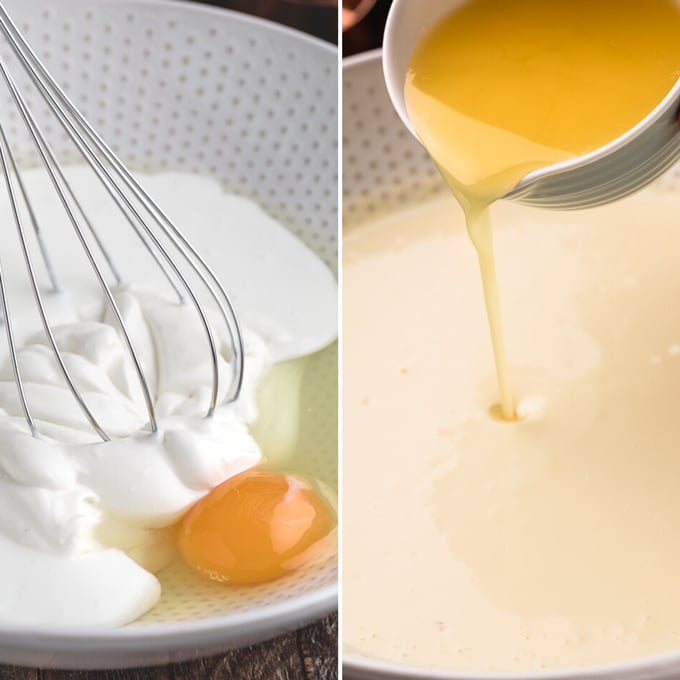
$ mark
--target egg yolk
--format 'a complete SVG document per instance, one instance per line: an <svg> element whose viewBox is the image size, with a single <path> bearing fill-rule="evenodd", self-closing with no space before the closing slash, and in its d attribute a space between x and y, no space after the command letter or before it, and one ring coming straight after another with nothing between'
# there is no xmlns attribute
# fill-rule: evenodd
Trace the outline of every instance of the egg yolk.
<svg viewBox="0 0 680 680"><path fill-rule="evenodd" d="M274 579L302 566L319 553L321 540L336 526L334 516L326 504L305 481L297 477L268 472L251 470L235 476L216 487L187 513L179 526L179 547L184 558L190 565L215 580L237 584L250 584Z"/></svg>

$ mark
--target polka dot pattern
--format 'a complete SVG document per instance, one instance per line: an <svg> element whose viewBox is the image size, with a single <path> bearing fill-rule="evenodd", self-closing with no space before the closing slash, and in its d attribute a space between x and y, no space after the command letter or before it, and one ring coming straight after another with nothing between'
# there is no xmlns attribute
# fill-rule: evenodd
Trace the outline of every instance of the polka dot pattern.
<svg viewBox="0 0 680 680"><path fill-rule="evenodd" d="M330 535L326 545L313 563L274 582L248 586L227 586L200 577L179 558L159 575L163 590L163 596L157 605L143 617L127 628L141 628L156 624L179 623L213 617L224 617L226 611L230 618L241 613L248 613L257 608L285 602L292 593L300 595L323 587L337 578L337 534Z"/></svg>
<svg viewBox="0 0 680 680"><path fill-rule="evenodd" d="M177 622L248 611L259 606L280 603L294 595L299 595L328 585L337 579L337 535L332 535L312 564L280 580L270 583L245 587L225 587L200 577L179 560L158 574L164 593L158 605L133 625L145 626L157 623ZM300 398L303 410L299 445L307 452L303 463L305 475L317 481L331 503L335 501L334 491L337 487L337 435L338 431L337 400L338 353L336 343L326 349L306 359Z"/></svg>
<svg viewBox="0 0 680 680"><path fill-rule="evenodd" d="M308 37L291 38L291 33L238 14L203 7L146 0L99 0L95 8L85 0L10 0L5 4L32 47L81 111L126 162L145 169L180 169L208 174L220 179L227 189L254 199L319 253L332 268L337 270L337 59L335 49ZM26 87L28 104L56 149L67 154L74 148L35 90ZM15 108L11 106L4 122L19 153L28 154L33 150ZM3 41L0 56L8 62L21 87L27 82ZM8 96L4 87L0 87L0 97Z"/></svg>
<svg viewBox="0 0 680 680"><path fill-rule="evenodd" d="M121 158L132 167L149 171L166 169L198 172L220 179L226 190L252 198L317 252L332 269L337 272L337 56L333 47L243 15L186 4L152 0L59 0L8 0L5 5L34 49L77 106ZM333 535L315 563L279 581L249 588L229 588L206 581L178 562L159 574L164 592L160 604L133 626L143 627L215 617L215 628L236 622L240 614L322 592L337 582L337 540ZM310 360L307 401L332 405L307 421L307 435L317 448L309 469L331 487L337 486L337 348L331 348ZM74 160L74 147L36 91L30 87L6 44L1 44L0 57L9 65L48 139L63 160ZM28 162L36 157L15 107L8 103L8 91L0 86L3 120L18 156Z"/></svg>
<svg viewBox="0 0 680 680"><path fill-rule="evenodd" d="M344 229L348 229L382 213L391 211L402 205L423 199L442 190L442 180L426 152L404 126L391 105L381 73L378 53L369 53L358 58L346 60L343 72L343 212Z"/></svg>

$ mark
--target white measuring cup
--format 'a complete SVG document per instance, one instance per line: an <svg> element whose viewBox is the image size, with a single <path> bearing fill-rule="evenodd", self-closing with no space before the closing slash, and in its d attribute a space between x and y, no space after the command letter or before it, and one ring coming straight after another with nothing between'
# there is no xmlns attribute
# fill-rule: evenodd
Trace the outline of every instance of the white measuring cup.
<svg viewBox="0 0 680 680"><path fill-rule="evenodd" d="M610 202L635 192L662 174L680 157L680 127L677 122L680 105L680 79L654 110L635 126L610 143L584 155L528 173L504 198L541 207L559 209L577 209L591 207ZM417 45L429 30L465 0L394 0L387 19L383 43L383 68L387 89L393 105L401 119L412 134L417 137L406 110L404 95L404 85L410 58Z"/></svg>

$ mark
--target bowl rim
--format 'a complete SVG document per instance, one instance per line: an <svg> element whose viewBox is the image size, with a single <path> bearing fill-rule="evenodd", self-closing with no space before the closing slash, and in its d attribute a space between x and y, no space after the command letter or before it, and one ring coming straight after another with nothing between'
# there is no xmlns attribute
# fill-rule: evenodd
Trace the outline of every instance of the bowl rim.
<svg viewBox="0 0 680 680"><path fill-rule="evenodd" d="M669 652L664 654L621 662L555 670L502 673L497 671L490 673L446 670L394 664L387 661L343 653L343 670L355 673L363 680L410 680L414 679L423 680L609 680L641 680L640 672L657 671L663 675L652 676L656 678L670 678L669 672L677 673L680 669L680 652Z"/></svg>
<svg viewBox="0 0 680 680"><path fill-rule="evenodd" d="M595 162L608 159L655 125L663 125L664 117L670 110L676 109L680 93L680 76L652 110L633 126L609 142L583 154L533 170L525 175L509 193L520 191L535 181L576 170ZM414 137L419 138L408 117L402 88L396 80L394 70L387 69L387 63L383 60L382 68L387 90L394 107L405 126ZM404 12L405 3L391 7L385 25L384 42L394 43L394 34L397 30L392 27L398 22L398 16ZM437 21L426 24L427 31L431 29ZM442 14L437 19L442 20ZM445 8L444 2L441 9Z"/></svg>
<svg viewBox="0 0 680 680"><path fill-rule="evenodd" d="M382 48L376 48L351 55L343 58L342 60L343 82L344 80L344 73L345 69L350 69L359 65L370 62L377 61L381 64L382 56ZM150 0L142 0L146 2ZM159 0L163 2L167 0Z"/></svg>
<svg viewBox="0 0 680 680"><path fill-rule="evenodd" d="M337 54L338 50L337 45L292 27L261 17L236 10L205 4L201 2L191 2L187 0L98 0L114 6L133 5L163 6L168 9L178 9L195 13L224 17L225 14L230 16L232 20L248 25L262 26L264 23L270 30L323 49L330 54Z"/></svg>
<svg viewBox="0 0 680 680"><path fill-rule="evenodd" d="M55 632L55 628L47 626L0 626L0 645L9 641L18 648L29 649L34 647L36 642L42 641L69 642L74 640L90 642L105 642L110 645L106 650L113 651L118 641L133 641L140 639L147 641L162 639L165 645L170 645L180 637L182 645L194 642L204 642L201 634L215 630L217 623L222 623L219 627L221 633L236 628L241 636L257 629L257 625L263 617L277 625L286 625L299 607L303 608L306 618L310 620L321 617L333 611L337 597L337 584L331 584L312 592L281 602L260 607L255 610L240 611L183 622L135 625L134 622L118 628L92 628L77 626L69 627Z"/></svg>
<svg viewBox="0 0 680 680"><path fill-rule="evenodd" d="M50 626L16 626L0 625L0 663L7 663L5 650L11 648L13 652L47 651L44 646L49 645L56 653L83 652L95 653L100 649L105 656L96 668L124 667L125 659L120 659L112 666L105 658L128 652L146 651L151 652L163 649L195 647L195 653L182 654L182 658L199 657L202 649L211 645L220 645L223 650L229 649L227 635L244 638L251 634L261 640L266 639L268 633L262 630L264 624L271 637L287 629L294 629L330 614L338 608L338 581L334 583L325 585L310 592L283 601L246 611L238 611L182 622L137 625L133 623L117 628L92 628L76 626L60 629ZM279 23L242 12L181 0L102 0L107 4L123 8L144 6L207 15L221 20L227 17L232 24L259 28L320 50L327 56L338 55L337 45ZM127 665L140 665L141 657L133 657ZM54 664L48 663L43 667L64 667L59 659ZM76 641L80 649L70 648Z"/></svg>
<svg viewBox="0 0 680 680"><path fill-rule="evenodd" d="M472 672L438 669L398 664L353 653L345 648L342 653L342 664L345 671L363 680L574 680L596 680L600 679L637 680L641 678L640 673L652 670L665 674L659 677L670 677L667 673L674 672L680 674L680 650L626 661L556 670L501 673ZM382 49L378 48L344 58L342 64L342 77L344 83L346 72L362 66L371 65L382 79ZM415 139L409 135L408 139L416 143Z"/></svg>

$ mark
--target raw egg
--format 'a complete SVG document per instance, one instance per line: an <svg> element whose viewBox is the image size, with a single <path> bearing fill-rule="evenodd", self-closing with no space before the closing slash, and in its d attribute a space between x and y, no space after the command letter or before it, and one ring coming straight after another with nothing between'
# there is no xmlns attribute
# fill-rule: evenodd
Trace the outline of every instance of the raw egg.
<svg viewBox="0 0 680 680"><path fill-rule="evenodd" d="M181 522L179 530L179 546L184 559L192 566L214 580L236 584L250 584L274 579L302 566L319 553L321 540L332 531L336 523L332 511L307 482L298 477L270 472L251 470L235 476L216 487L190 510Z"/></svg>

